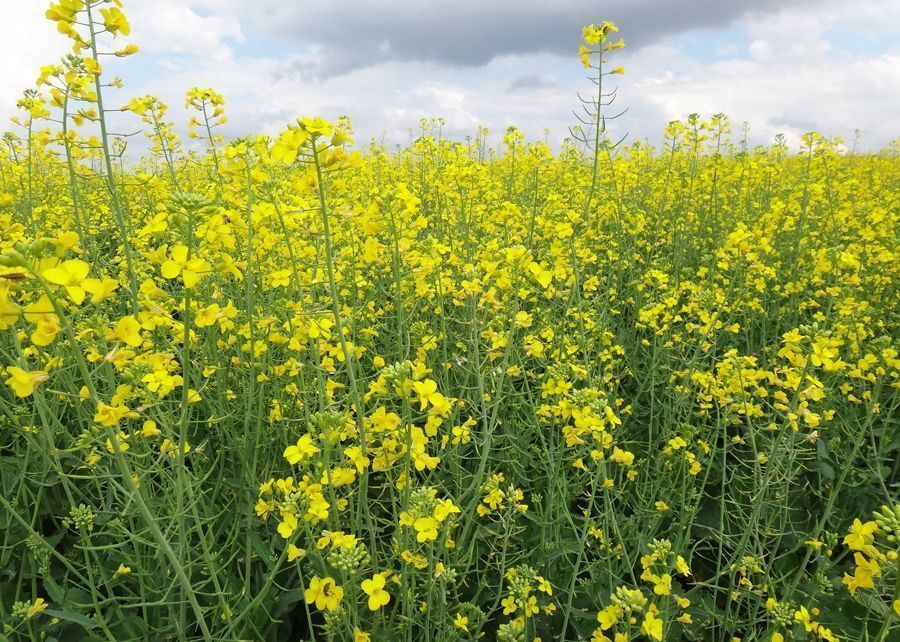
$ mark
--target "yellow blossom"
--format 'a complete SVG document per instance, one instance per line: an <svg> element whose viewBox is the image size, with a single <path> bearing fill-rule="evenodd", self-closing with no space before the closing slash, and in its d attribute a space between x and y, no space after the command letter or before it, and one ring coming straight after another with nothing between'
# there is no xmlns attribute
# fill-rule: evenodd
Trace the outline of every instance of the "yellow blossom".
<svg viewBox="0 0 900 642"><path fill-rule="evenodd" d="M49 380L49 374L45 371L39 370L31 371L27 371L15 366L9 366L7 369L8 378L5 383L10 386L18 397L27 397L32 395L35 388L39 383Z"/></svg>
<svg viewBox="0 0 900 642"><path fill-rule="evenodd" d="M381 573L377 573L369 579L363 580L361 584L361 588L368 597L368 608L372 611L376 611L390 602L390 595L385 589L385 575Z"/></svg>

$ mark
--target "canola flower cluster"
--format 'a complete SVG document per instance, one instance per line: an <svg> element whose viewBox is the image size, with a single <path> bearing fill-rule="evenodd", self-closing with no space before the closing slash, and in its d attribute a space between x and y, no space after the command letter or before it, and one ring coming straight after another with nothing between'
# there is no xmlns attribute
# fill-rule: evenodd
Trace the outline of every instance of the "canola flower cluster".
<svg viewBox="0 0 900 642"><path fill-rule="evenodd" d="M300 118L277 136L225 139L226 100L212 89L192 88L185 99L193 148L183 144L158 97L134 97L120 108L143 124L150 151L125 163L125 141L108 130L106 101L123 83L102 71L107 56L132 56L129 24L119 0L57 0L46 13L74 48L60 63L43 67L0 151L0 635L9 640L495 640L690 641L888 640L900 630L900 440L898 436L898 149L861 156L818 134L806 134L800 154L790 154L783 140L756 149L733 139L726 116L671 122L662 152L640 142L624 148L605 137L604 82L625 71L606 60L622 44L611 22L585 27L579 56L599 90L586 123L556 151L511 127L495 150L483 130L463 143L443 139L440 121L425 121L415 142L393 154L375 143L356 151L349 119Z"/></svg>

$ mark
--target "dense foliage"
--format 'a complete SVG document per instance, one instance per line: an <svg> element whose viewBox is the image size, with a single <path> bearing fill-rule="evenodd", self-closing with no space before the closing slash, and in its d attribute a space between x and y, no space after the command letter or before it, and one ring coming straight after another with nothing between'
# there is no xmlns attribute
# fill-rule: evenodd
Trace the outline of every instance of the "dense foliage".
<svg viewBox="0 0 900 642"><path fill-rule="evenodd" d="M41 70L37 89L25 94L18 132L4 136L0 164L0 640L527 640L888 641L900 628L900 432L898 428L898 168L896 147L873 156L850 153L839 142L809 133L797 155L781 142L754 150L732 139L725 116L671 123L661 151L642 144L616 147L604 134L602 82L582 128L556 152L510 129L495 150L482 132L466 142L444 141L434 120L407 149L353 151L349 120L302 119L278 136L223 141L224 99L210 89L192 89L187 99L195 148L183 147L158 98L136 97L125 108L144 123L151 148L142 160L122 158L122 142L109 133L102 99L111 88L102 71L103 43L130 30L117 1L61 0L47 14L75 44L75 54ZM582 57L596 82L607 77L602 56L620 46L609 23L586 28Z"/></svg>

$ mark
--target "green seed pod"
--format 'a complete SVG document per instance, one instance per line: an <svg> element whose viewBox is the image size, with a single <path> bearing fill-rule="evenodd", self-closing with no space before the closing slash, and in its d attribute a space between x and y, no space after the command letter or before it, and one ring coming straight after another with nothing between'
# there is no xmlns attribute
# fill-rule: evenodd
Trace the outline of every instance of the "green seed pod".
<svg viewBox="0 0 900 642"><path fill-rule="evenodd" d="M7 267L23 267L27 265L27 261L24 254L14 247L14 249L7 251L4 255L0 255L0 265ZM21 245L17 243L16 245Z"/></svg>
<svg viewBox="0 0 900 642"><path fill-rule="evenodd" d="M39 258L44 255L46 251L55 246L50 239L38 239L32 243L28 253L35 258Z"/></svg>

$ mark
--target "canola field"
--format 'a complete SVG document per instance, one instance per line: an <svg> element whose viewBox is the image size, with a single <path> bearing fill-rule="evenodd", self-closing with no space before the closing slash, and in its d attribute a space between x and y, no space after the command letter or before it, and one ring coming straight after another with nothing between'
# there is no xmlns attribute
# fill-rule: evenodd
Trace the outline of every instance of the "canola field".
<svg viewBox="0 0 900 642"><path fill-rule="evenodd" d="M603 96L621 43L610 22L586 27L580 56L598 99L586 103L587 120L560 147L529 141L513 127L494 145L483 130L462 142L442 137L439 120L424 122L416 140L399 151L356 140L349 119L300 118L276 136L224 137L227 101L212 89L194 88L176 114L151 95L118 101L120 81L103 72L104 54L129 57L137 47L115 48L131 28L118 1L60 0L46 14L73 44L73 54L41 70L0 150L0 641L174 640L543 641L887 642L900 639L900 467L898 317L900 170L896 145L877 154L853 154L841 141L810 133L799 146L750 147L723 115L672 122L658 147L606 137ZM146 138L144 157L129 155L108 124L109 110L122 108ZM191 139L180 141L174 123L190 119Z"/></svg>

